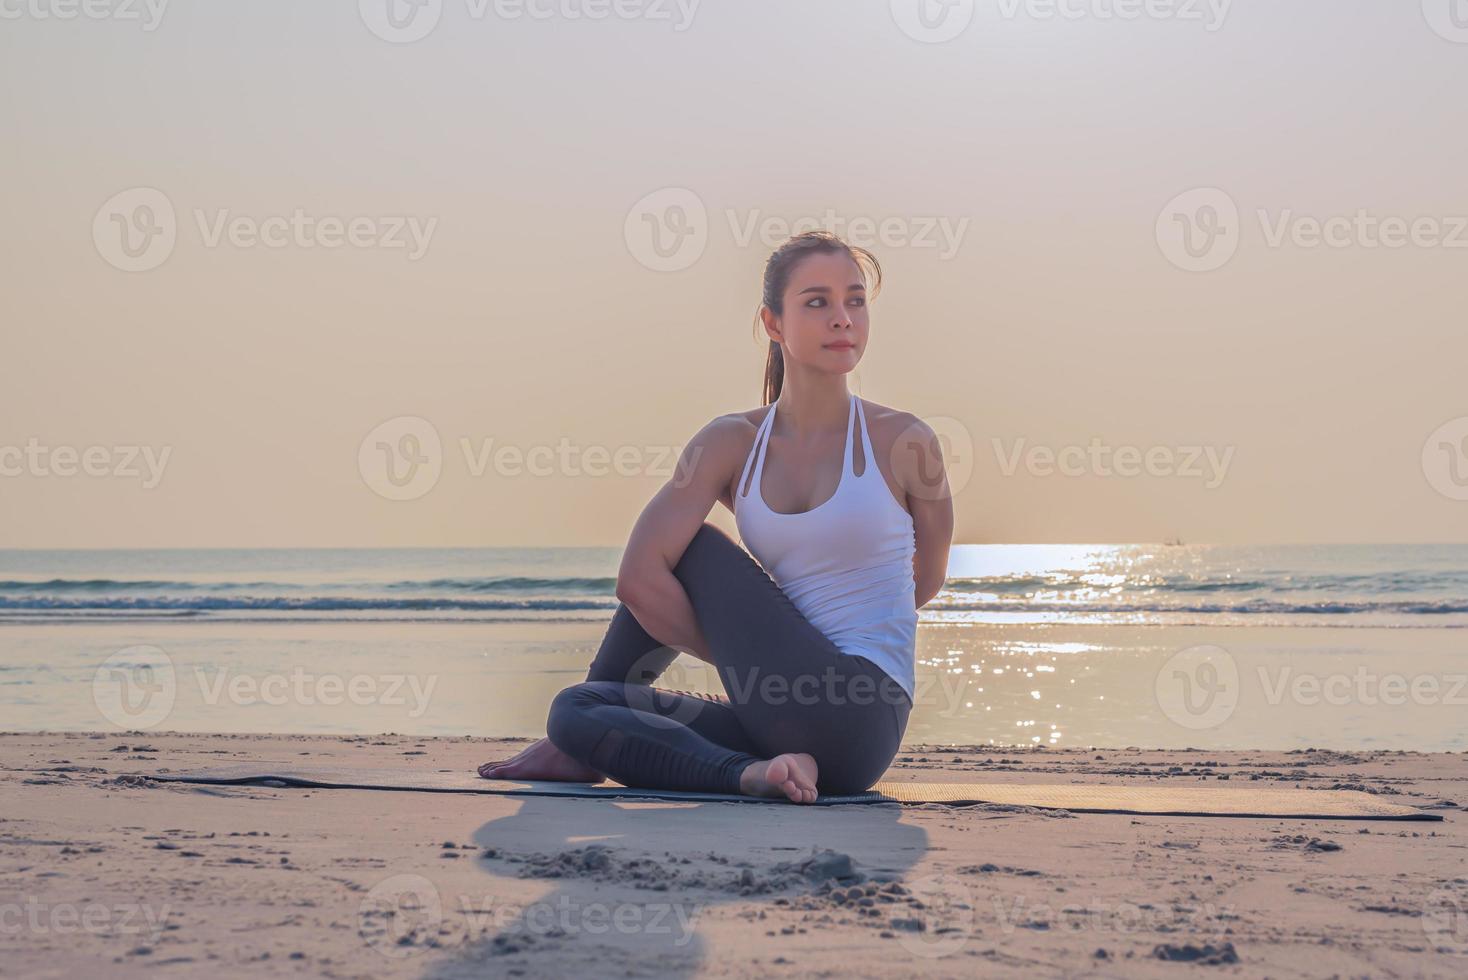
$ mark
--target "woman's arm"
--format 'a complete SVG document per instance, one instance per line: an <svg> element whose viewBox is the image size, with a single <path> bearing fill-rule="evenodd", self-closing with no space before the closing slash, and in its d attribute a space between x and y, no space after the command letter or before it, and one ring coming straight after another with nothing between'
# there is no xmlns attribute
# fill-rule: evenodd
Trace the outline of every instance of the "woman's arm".
<svg viewBox="0 0 1468 980"><path fill-rule="evenodd" d="M685 590L672 571L717 501L724 497L736 462L743 463L739 451L742 433L747 436L748 423L739 417L723 416L708 423L692 439L681 453L674 476L654 495L634 524L617 574L616 595L649 634L663 644L708 660L706 641Z"/></svg>
<svg viewBox="0 0 1468 980"><path fill-rule="evenodd" d="M954 524L952 499L939 440L930 426L913 416L894 447L893 458L898 462L897 469L906 493L907 506L913 520L915 536L914 572L916 608L920 608L937 595L945 583Z"/></svg>

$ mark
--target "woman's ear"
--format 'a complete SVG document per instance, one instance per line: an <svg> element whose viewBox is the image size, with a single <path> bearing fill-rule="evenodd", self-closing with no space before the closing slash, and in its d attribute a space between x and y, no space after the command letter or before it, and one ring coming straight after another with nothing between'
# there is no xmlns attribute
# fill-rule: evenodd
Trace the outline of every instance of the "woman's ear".
<svg viewBox="0 0 1468 980"><path fill-rule="evenodd" d="M775 342L782 342L783 338L781 333L779 319L768 306L763 306L760 311L761 320L768 337Z"/></svg>

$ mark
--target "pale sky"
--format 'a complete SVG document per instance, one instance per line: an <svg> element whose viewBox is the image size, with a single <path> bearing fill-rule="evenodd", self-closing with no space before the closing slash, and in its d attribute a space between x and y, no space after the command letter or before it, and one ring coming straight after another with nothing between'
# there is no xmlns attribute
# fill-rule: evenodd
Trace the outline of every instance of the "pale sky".
<svg viewBox="0 0 1468 980"><path fill-rule="evenodd" d="M709 0L697 5L627 1L631 19L569 19L589 0L540 0L545 19L505 17L473 0L445 0L427 37L395 44L369 30L374 1L168 4L157 22L49 16L58 0L2 0L0 243L0 547L620 545L675 450L712 416L758 405L765 346L753 333L767 218L886 222L887 240L869 242L888 273L854 391L941 423L967 476L955 499L957 542L1468 541L1467 461L1435 448L1468 434L1445 424L1468 416L1465 331L1468 36L1427 2L1235 0L1154 0L1180 17L1116 19L1116 0L1072 0L1051 20L1044 2L983 1L968 28L941 44L906 34L886 0ZM406 415L427 420L442 440L432 489L399 501L371 471L377 425ZM1237 250L1208 272L1181 269L1168 202L1197 187L1238 209L1219 218ZM483 447L554 447L623 447L636 474L591 476L553 460L549 475L514 474ZM174 211L174 242L154 268L128 272L114 213L148 223L135 188L154 188ZM1087 461L1078 476L1049 470L1027 450L1078 453L1092 444L1152 453L1155 472L1123 477ZM693 201L701 211L655 211L704 249L657 270L637 205ZM1379 221L1416 222L1413 242L1382 246ZM1343 246L1313 243L1310 222L1332 219ZM325 248L334 232L360 217L358 243ZM250 241L260 223L282 234L278 248ZM309 231L266 222L301 212Z"/></svg>

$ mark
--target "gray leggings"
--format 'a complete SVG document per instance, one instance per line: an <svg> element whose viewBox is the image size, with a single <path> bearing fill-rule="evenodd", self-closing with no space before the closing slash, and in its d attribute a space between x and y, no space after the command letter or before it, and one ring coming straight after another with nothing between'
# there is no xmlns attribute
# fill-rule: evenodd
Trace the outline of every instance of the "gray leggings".
<svg viewBox="0 0 1468 980"><path fill-rule="evenodd" d="M827 795L866 791L886 769L900 746L912 705L902 686L866 658L844 653L806 619L752 556L715 526L704 523L673 570L688 595L727 696L717 697L656 689L651 686L678 654L651 637L622 603L617 608L585 682L566 688L554 698L546 726L550 741L570 757L629 786L738 794L740 774L750 762L784 753L809 752L819 765L818 789Z"/></svg>

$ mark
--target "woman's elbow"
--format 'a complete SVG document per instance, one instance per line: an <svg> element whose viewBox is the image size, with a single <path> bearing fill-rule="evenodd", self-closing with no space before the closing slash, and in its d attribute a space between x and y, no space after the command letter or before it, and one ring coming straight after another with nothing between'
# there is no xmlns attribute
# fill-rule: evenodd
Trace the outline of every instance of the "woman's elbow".
<svg viewBox="0 0 1468 980"><path fill-rule="evenodd" d="M616 578L615 595L618 601L630 607L637 601L638 588L633 578L622 573Z"/></svg>
<svg viewBox="0 0 1468 980"><path fill-rule="evenodd" d="M624 604L633 607L646 601L651 576L645 569L635 566L620 568L616 580L615 593L618 600Z"/></svg>

